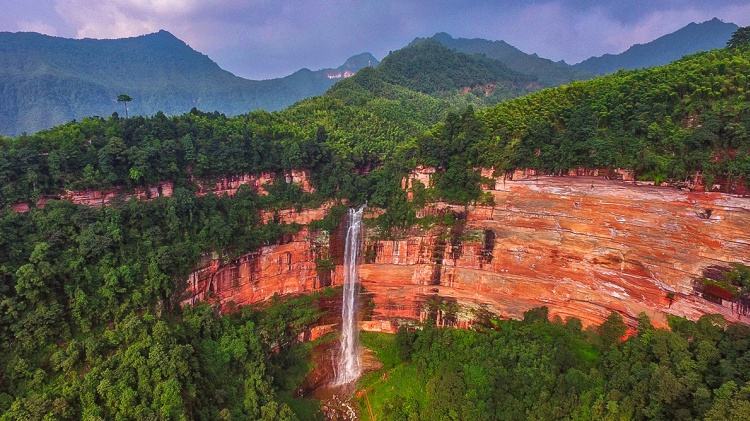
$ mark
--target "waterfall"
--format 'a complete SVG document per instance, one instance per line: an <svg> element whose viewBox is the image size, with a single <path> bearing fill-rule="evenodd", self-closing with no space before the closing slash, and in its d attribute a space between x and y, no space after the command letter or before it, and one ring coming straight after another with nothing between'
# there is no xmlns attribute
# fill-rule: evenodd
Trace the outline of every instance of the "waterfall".
<svg viewBox="0 0 750 421"><path fill-rule="evenodd" d="M359 290L358 265L358 257L360 249L362 221L364 206L357 209L349 209L348 220L348 226L345 243L344 268L344 287L342 301L342 330L340 340L340 349L339 358L334 385L340 385L350 383L358 378L360 374L360 364L358 350L357 307L357 298Z"/></svg>

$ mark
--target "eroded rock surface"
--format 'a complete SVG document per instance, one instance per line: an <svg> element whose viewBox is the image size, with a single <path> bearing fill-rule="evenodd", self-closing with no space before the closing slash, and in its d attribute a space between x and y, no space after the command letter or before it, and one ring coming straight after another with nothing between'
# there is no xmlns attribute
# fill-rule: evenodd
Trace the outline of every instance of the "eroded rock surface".
<svg viewBox="0 0 750 421"><path fill-rule="evenodd" d="M667 187L639 186L624 182L591 177L536 177L519 180L498 181L490 192L494 200L494 206L452 206L434 203L420 214L451 212L463 216L454 227L438 227L425 231L415 230L399 241L378 240L368 235L360 275L363 287L375 304L368 318L378 321L432 317L426 305L437 298L443 307L455 304L462 308L483 308L510 317L520 317L525 310L544 305L549 307L551 316L578 317L587 325L600 323L612 311L619 311L633 324L640 311L648 314L656 325L665 326L667 313L695 319L706 313L719 313L730 320L748 323L750 319L735 312L729 302L715 303L696 295L692 285L706 267L739 262L750 264L750 199L719 193L689 192ZM246 304L266 299L274 294L302 293L339 282L338 269L321 276L315 265L321 245L316 235L305 230L290 242L267 247L225 265L195 272L193 301L210 290L220 302ZM443 323L469 323L474 314L463 310L452 316L437 312ZM300 222L309 224L311 211L299 214ZM294 222L295 213L287 214L284 222ZM387 330L383 323L374 323L373 329ZM335 249L335 235L328 244Z"/></svg>
<svg viewBox="0 0 750 421"><path fill-rule="evenodd" d="M424 213L450 210L466 216L462 234L436 230L397 241L374 241L375 257L359 269L363 284L376 302L374 318L424 316L422 303L433 294L454 299L460 304L482 305L501 314L517 317L531 307L547 305L553 315L578 317L586 324L600 323L613 309L634 320L640 312L646 312L656 324L665 325L665 312L696 319L706 313L722 313L727 319L749 321L733 312L728 301L722 305L712 303L693 294L693 282L707 266L737 262L750 263L750 200L717 193L691 193L669 188L638 186L597 178L543 177L496 184L499 190L492 191L495 206L462 207L434 206Z"/></svg>

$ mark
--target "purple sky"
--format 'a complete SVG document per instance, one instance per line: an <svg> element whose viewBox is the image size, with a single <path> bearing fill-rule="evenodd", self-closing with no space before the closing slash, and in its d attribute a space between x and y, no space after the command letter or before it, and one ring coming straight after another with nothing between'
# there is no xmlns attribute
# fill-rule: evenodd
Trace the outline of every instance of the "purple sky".
<svg viewBox="0 0 750 421"><path fill-rule="evenodd" d="M285 75L305 66L312 69L338 66L349 56L368 50L379 58L403 46L414 38L444 31L456 36L501 39L527 52L534 52L544 57L574 63L593 55L621 52L634 43L645 42L675 30L693 21L704 21L714 17L744 26L750 24L750 0L675 1L671 0L489 1L407 0L23 0L0 0L0 31L34 31L67 37L113 38L136 35L166 29L215 60L224 68L238 75L256 79Z"/></svg>

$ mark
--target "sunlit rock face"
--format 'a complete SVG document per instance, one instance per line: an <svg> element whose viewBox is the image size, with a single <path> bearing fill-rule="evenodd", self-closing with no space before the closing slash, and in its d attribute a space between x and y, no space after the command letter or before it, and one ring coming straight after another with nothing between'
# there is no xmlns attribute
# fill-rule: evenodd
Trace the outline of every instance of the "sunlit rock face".
<svg viewBox="0 0 750 421"><path fill-rule="evenodd" d="M720 313L730 320L746 322L750 320L733 312L728 301L721 305L710 302L693 294L693 282L709 266L739 262L750 263L750 199L715 193L683 192L673 188L641 186L591 177L538 177L497 183L491 193L496 205L471 207L431 206L424 213L453 212L465 218L452 228L438 228L397 241L373 241L369 244L371 260L359 270L364 288L371 293L375 302L374 318L424 317L424 303L434 294L470 306L484 306L491 311L512 317L520 317L524 311L536 306L547 305L552 316L577 317L587 325L599 323L612 311L619 311L633 322L640 312L647 313L658 326L666 323L665 314L673 314L695 319L706 313Z"/></svg>
<svg viewBox="0 0 750 421"><path fill-rule="evenodd" d="M368 231L360 274L364 295L375 304L364 314L374 330L388 330L388 320L437 318L441 324L469 325L476 314L470 310L482 308L509 317L521 317L524 310L543 305L549 307L551 316L576 317L588 325L601 323L611 311L621 312L632 325L640 312L648 314L656 325L665 326L667 313L695 319L706 313L719 313L731 321L749 322L750 317L738 315L727 301L720 305L702 298L694 292L693 283L709 266L750 261L750 199L718 193L687 192L667 187L639 186L624 182L591 177L538 177L497 182L491 192L494 206L451 206L437 203L422 210L420 216L450 212L458 215L458 222L451 227L434 227L426 231L415 229L399 241L378 240ZM265 300L274 294L303 293L328 285L340 285L341 267L331 272L316 270L316 259L322 255L333 257L334 263L343 239L335 233L328 238L304 230L290 242L266 247L232 262L206 269L211 276L199 275L197 285L212 285L192 298L199 299L213 287L212 295L226 307L229 302L244 304ZM326 213L327 208L282 214L284 222L308 223ZM436 301L442 307L455 303L461 310L450 318L442 311L434 311Z"/></svg>

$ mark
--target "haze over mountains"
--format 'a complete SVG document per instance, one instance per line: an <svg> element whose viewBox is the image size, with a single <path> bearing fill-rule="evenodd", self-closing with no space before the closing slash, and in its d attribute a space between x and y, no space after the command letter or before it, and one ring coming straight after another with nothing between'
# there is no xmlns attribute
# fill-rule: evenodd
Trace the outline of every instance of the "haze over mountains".
<svg viewBox="0 0 750 421"><path fill-rule="evenodd" d="M257 109L274 110L282 109L302 99L321 94L339 80L365 67L378 65L378 60L367 52L354 56L337 68L314 71L303 69L285 77L259 81L244 79L222 69L208 57L194 50L169 32L159 32L132 38L105 40L59 38L33 33L0 33L0 134L12 135L44 129L60 123L93 115L105 116L123 109L116 101L117 94L126 93L135 99L129 106L130 115L157 113L178 114L194 108L234 115ZM526 53L502 41L456 38L441 32L428 39L417 38L410 46L429 40L428 45L413 49L407 54L394 52L383 74L387 81L433 95L445 95L445 89L468 89L476 86L458 86L464 83L483 85L485 102L495 102L531 91L618 70L654 66L672 61L686 54L723 47L737 26L714 19L700 24L693 23L677 31L646 44L635 46L621 54L592 58L573 66ZM457 55L446 54L447 48L463 54Z"/></svg>

